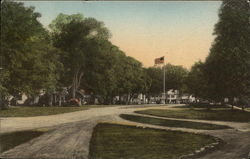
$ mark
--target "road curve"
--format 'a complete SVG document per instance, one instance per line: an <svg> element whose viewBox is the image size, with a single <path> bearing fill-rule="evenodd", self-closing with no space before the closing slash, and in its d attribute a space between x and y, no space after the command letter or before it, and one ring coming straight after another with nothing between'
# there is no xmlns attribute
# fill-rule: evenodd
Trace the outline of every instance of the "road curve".
<svg viewBox="0 0 250 159"><path fill-rule="evenodd" d="M2 118L1 123L0 132L2 133L22 130L26 130L40 128L50 128L52 130L28 142L18 146L1 154L0 157L19 158L65 158L84 159L88 159L89 147L89 143L93 129L99 122L113 122L123 124L129 124L149 127L168 130L177 130L190 132L203 133L221 138L226 143L220 147L215 151L198 156L196 158L207 159L223 158L228 159L246 159L250 150L250 123L221 122L213 121L201 121L201 122L221 124L228 125L235 128L234 129L222 130L199 130L180 128L173 128L139 123L126 121L120 118L119 115L123 113L128 114L134 114L133 112L137 110L153 108L151 107L129 106L130 107L122 106L115 107L95 108L87 110L68 113L48 116L28 117ZM166 107L160 107L164 109L174 109L170 106ZM184 118L179 120L185 120Z"/></svg>

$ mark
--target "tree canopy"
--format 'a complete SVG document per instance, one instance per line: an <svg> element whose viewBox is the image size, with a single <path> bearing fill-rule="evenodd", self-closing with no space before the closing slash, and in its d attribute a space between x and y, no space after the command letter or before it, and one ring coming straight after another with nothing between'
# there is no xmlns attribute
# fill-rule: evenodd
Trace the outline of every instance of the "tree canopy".
<svg viewBox="0 0 250 159"><path fill-rule="evenodd" d="M70 98L76 98L77 91L84 90L86 94L90 94L94 98L98 98L101 103L108 104L113 104L115 97L126 97L126 103L130 103L132 99L142 93L148 96L156 96L161 95L163 82L163 70L165 70L165 81L166 91L172 89L176 89L183 93L187 92L201 98L216 101L221 101L226 97L232 99L236 97L244 101L250 101L250 23L249 19L250 15L250 3L246 0L224 0L219 11L219 20L214 29L215 39L211 47L209 54L204 63L200 61L194 64L189 72L185 67L168 64L163 68L155 67L144 68L142 63L134 58L127 55L110 41L111 33L103 22L90 17L85 17L81 14L75 14L69 15L61 13L50 23L48 31L37 19L42 15L34 11L34 7L25 7L22 3L18 2L4 1L1 7L1 43L0 66L0 86L1 96L5 99L11 96L14 97L24 93L32 98L40 94L42 90L51 95L56 92L68 88L70 91Z"/></svg>
<svg viewBox="0 0 250 159"><path fill-rule="evenodd" d="M32 96L38 93L42 89L50 89L56 86L58 76L57 71L60 66L60 62L57 61L58 55L58 50L51 45L51 41L49 35L47 31L37 19L41 16L40 13L35 12L33 7L24 7L22 3L18 3L14 2L4 1L1 5L1 52L0 56L2 61L2 68L1 73L4 78L4 82L1 82L1 88L4 89L7 94L16 95L20 93L25 93L28 95Z"/></svg>
<svg viewBox="0 0 250 159"><path fill-rule="evenodd" d="M250 72L249 74L250 66L250 23L249 19L250 15L250 3L246 0L229 0L231 1L225 0L222 3L219 13L219 20L214 29L214 34L216 37L212 46L210 50L210 53L205 62L205 74L209 84L213 86L214 92L217 99L215 100L220 100L226 97L231 99L235 97L239 98L242 96L249 95L250 85Z"/></svg>

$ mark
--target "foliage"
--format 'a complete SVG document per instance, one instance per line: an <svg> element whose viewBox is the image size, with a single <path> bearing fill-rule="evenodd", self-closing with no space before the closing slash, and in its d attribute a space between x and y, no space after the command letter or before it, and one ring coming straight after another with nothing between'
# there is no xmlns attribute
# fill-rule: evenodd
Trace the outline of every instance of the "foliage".
<svg viewBox="0 0 250 159"><path fill-rule="evenodd" d="M213 86L214 99L217 100L221 100L226 97L231 98L236 97L240 98L243 96L250 96L250 42L250 24L249 20L250 14L250 3L246 0L241 0L237 1L233 0L229 1L228 0L224 0L221 6L219 13L219 22L215 26L214 30L214 34L216 37L210 51L210 53L206 60L205 65L205 75L207 79L209 84Z"/></svg>
<svg viewBox="0 0 250 159"><path fill-rule="evenodd" d="M0 59L3 70L1 70L0 84L1 95L6 96L8 95L17 96L24 93L30 97L34 97L40 94L41 90L45 90L46 94L50 96L45 100L51 100L53 93L60 92L61 88L70 88L71 93L71 97L75 98L78 91L82 89L93 98L97 97L101 103L110 104L114 103L114 96L126 97L127 104L141 93L149 95L158 95L162 90L162 70L158 68L143 68L142 64L137 60L128 56L116 46L109 41L111 34L103 23L93 18L87 18L80 14L75 14L69 15L60 13L49 25L49 31L44 28L37 19L42 15L34 11L34 7L24 7L23 3L3 1L2 6L2 12L1 16L2 20L1 49ZM187 74L187 70L181 66L176 66L168 64L166 67L166 89L180 89L183 93L186 89L184 84Z"/></svg>
<svg viewBox="0 0 250 159"><path fill-rule="evenodd" d="M79 88L83 77L86 76L86 70L89 69L87 62L91 57L92 59L96 56L88 53L96 49L95 47L98 46L98 41L106 40L111 36L107 28L105 28L104 23L100 22L93 18L83 18L82 14L69 15L59 14L57 18L54 20L50 26L53 31L54 46L61 49L63 52L61 59L64 66L64 78L69 80L64 81L66 85L71 85L72 97L75 98L76 92Z"/></svg>
<svg viewBox="0 0 250 159"><path fill-rule="evenodd" d="M37 95L41 89L53 89L57 83L58 75L56 72L61 63L57 60L58 54L58 50L52 47L50 43L50 38L48 33L43 27L37 19L41 16L40 13L34 12L34 7L24 7L23 3L20 3L8 1L4 1L1 5L1 27L1 52L0 56L3 63L2 64L3 69L2 74L4 75L1 79L4 77L4 82L1 82L1 89L3 89L8 93L14 96L18 95L20 93L25 93L31 96Z"/></svg>
<svg viewBox="0 0 250 159"><path fill-rule="evenodd" d="M211 85L209 88L208 83L205 77L204 70L204 62L203 64L200 60L199 62L196 62L192 67L190 72L189 72L185 82L187 87L188 92L192 94L196 97L205 99L209 99L213 94L210 92L208 91L211 91Z"/></svg>
<svg viewBox="0 0 250 159"><path fill-rule="evenodd" d="M163 73L161 69L157 67L150 67L146 69L146 73L151 82L149 83L149 87L148 94L153 96L158 95L161 93L162 93L163 77Z"/></svg>
<svg viewBox="0 0 250 159"><path fill-rule="evenodd" d="M185 88L185 81L188 74L188 70L182 66L177 66L169 64L168 63L165 67L165 77L166 85L165 83L166 89L167 90L171 89L180 90L181 92L181 93L186 91Z"/></svg>
<svg viewBox="0 0 250 159"><path fill-rule="evenodd" d="M182 92L186 92L186 88L185 82L187 77L188 71L188 70L181 66L177 66L169 64L168 63L165 67L165 86L166 91L172 89L176 90L180 90L182 94ZM148 83L148 88L149 86L148 93L151 95L158 95L162 93L163 91L163 70L164 68L154 67L150 67L146 69L146 71L147 75L150 80L150 83Z"/></svg>

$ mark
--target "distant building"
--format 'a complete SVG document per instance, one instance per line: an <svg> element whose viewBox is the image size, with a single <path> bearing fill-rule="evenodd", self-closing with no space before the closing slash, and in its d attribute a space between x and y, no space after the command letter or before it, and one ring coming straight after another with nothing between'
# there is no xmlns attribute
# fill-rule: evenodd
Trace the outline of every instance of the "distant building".
<svg viewBox="0 0 250 159"><path fill-rule="evenodd" d="M179 90L175 90L171 89L172 90L167 91L166 96L167 97L166 102L169 103L191 103L195 101L195 97L192 95L185 93L184 94L180 94Z"/></svg>
<svg viewBox="0 0 250 159"><path fill-rule="evenodd" d="M182 94L180 97L180 103L191 103L195 102L195 97L191 95L184 93L186 94Z"/></svg>
<svg viewBox="0 0 250 159"><path fill-rule="evenodd" d="M179 101L179 91L178 90L174 90L172 89L166 92L166 94L167 100L166 98L167 103L178 103Z"/></svg>

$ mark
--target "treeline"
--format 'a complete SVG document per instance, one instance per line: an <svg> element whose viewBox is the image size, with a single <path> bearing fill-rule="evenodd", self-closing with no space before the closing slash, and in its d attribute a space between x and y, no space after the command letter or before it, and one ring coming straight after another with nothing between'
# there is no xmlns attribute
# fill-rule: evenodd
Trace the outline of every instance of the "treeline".
<svg viewBox="0 0 250 159"><path fill-rule="evenodd" d="M47 29L37 20L42 15L34 11L34 7L25 7L22 3L3 1L1 8L1 26L0 85L1 105L11 97L17 97L21 94L25 93L31 100L36 98L40 94L42 89L46 94L47 105L53 105L52 99L52 95L56 93L60 98L66 88L68 91L67 98L75 99L80 90L82 94L88 94L94 103L94 99L98 99L99 103L108 104L121 103L121 101L114 101L114 97L118 96L126 102L122 104L128 104L141 93L146 95L147 99L151 96L159 96L163 91L163 68L155 67L144 68L140 62L133 58L128 56L116 46L109 41L111 34L109 30L105 27L104 23L92 18L87 18L80 14L67 15L63 14L59 14L51 23ZM214 102L223 102L226 97L231 104L250 105L250 24L249 20L250 14L250 6L247 0L236 0L228 1L224 0L219 11L219 20L215 27L214 31L215 39L211 47L209 55L204 62L200 61L194 64L190 71L181 66L176 66L169 64L165 65L166 75L166 90L173 89L179 90L181 94L186 93L192 94L201 99L205 99Z"/></svg>
<svg viewBox="0 0 250 159"><path fill-rule="evenodd" d="M56 93L60 97L65 87L69 90L68 98L75 99L79 90L85 90L81 93L91 95L92 99L98 98L99 102L105 104L114 104L114 97L119 96L125 98L126 104L130 103L132 99L136 97L141 93L149 95L158 95L162 93L162 78L163 76L161 68L143 68L141 63L135 59L128 56L116 46L109 41L111 34L109 30L105 27L104 23L92 18L87 18L80 14L67 15L63 14L59 14L51 23L48 29L44 28L38 19L42 15L34 11L34 7L26 7L21 3L3 1L1 19L2 24L1 37L1 68L0 88L3 101L8 101L10 96L16 98L24 93L28 96L31 101L37 97L42 91L46 93L48 105L53 105L52 100L52 95ZM187 70L180 66L169 65L167 65L166 86L178 89L182 86L182 77L187 75Z"/></svg>
<svg viewBox="0 0 250 159"><path fill-rule="evenodd" d="M198 62L193 65L188 77L187 84L189 91L197 97L217 102L223 102L226 97L232 105L236 104L244 106L250 105L250 18L250 3L246 0L224 0L219 11L219 20L214 28L215 39L210 49L210 53L204 62Z"/></svg>

